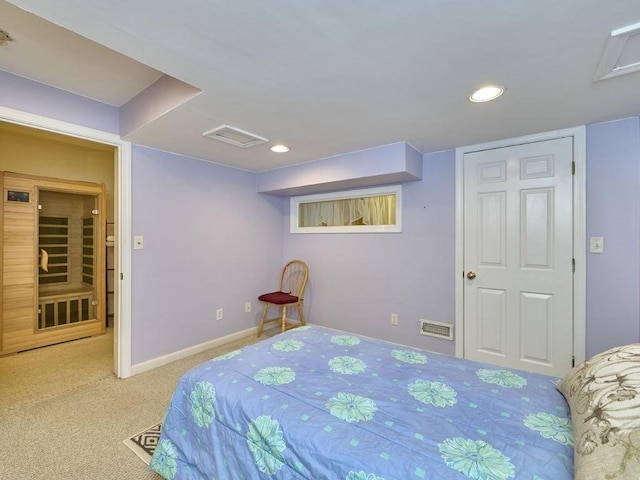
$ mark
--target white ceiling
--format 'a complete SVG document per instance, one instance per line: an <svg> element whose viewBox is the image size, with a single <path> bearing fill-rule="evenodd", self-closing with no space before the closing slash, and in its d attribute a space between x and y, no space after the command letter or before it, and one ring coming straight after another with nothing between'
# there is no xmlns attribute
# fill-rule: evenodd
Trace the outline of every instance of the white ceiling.
<svg viewBox="0 0 640 480"><path fill-rule="evenodd" d="M16 40L0 47L0 69L120 107L165 74L200 89L202 93L126 136L132 142L252 171L261 171L405 140L424 153L539 132L640 115L640 71L594 83L593 78L611 31L640 22L640 0L323 0L232 0L135 0L9 0L0 0L0 27ZM243 149L201 137L202 133L225 123L270 139L269 144ZM506 93L493 103L473 104L466 99L473 89L489 82L505 85ZM270 153L268 146L281 141L292 148L288 154ZM633 50L625 58L640 58ZM635 40L628 44L636 49L640 43Z"/></svg>

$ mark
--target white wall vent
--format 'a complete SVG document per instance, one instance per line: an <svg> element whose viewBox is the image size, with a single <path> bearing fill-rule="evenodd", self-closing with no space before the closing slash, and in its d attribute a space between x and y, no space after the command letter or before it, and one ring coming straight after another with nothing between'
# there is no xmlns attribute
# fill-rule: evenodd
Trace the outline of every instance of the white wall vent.
<svg viewBox="0 0 640 480"><path fill-rule="evenodd" d="M205 137L223 142L242 148L246 148L251 147L268 142L269 140L265 138L229 125L222 125L206 132L202 134Z"/></svg>
<svg viewBox="0 0 640 480"><path fill-rule="evenodd" d="M421 319L419 324L420 326L420 334L427 335L450 340L453 340L453 324L444 323Z"/></svg>

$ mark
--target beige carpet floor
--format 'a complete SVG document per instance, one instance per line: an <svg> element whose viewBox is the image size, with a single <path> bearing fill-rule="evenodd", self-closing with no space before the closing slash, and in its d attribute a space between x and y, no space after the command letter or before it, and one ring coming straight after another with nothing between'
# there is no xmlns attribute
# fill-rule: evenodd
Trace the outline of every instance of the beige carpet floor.
<svg viewBox="0 0 640 480"><path fill-rule="evenodd" d="M111 372L112 355L104 353L112 346L112 340L106 335L12 356L0 358L0 477L17 480L88 479L157 480L161 477L149 471L144 463L122 443L124 439L160 421L179 377L188 369L210 358L257 341L251 336L127 379L117 379ZM58 371L47 374L41 370L49 363L55 363L61 370L64 366L61 357L69 355L69 371L79 367L72 379ZM105 357L92 369L81 370L77 363L92 362L99 356ZM86 349L88 356L82 361L66 350ZM263 338L277 333L277 329L269 329L263 333ZM39 361L32 357L43 355Z"/></svg>
<svg viewBox="0 0 640 480"><path fill-rule="evenodd" d="M95 381L113 376L113 329L109 328L105 335L88 338L24 352L0 358L0 411L20 404L27 403L64 392Z"/></svg>

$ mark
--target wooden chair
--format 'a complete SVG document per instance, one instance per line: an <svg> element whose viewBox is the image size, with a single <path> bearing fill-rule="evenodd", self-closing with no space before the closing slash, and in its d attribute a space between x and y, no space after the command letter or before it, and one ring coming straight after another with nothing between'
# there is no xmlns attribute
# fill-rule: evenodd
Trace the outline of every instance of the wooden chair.
<svg viewBox="0 0 640 480"><path fill-rule="evenodd" d="M258 300L264 303L260 323L257 334L260 337L265 323L280 321L282 331L299 326L305 325L303 309L303 295L308 279L308 266L302 260L292 260L285 265L281 273L278 291L267 293L259 296ZM287 308L296 306L299 317L299 322L287 322ZM265 319L268 309L272 306L279 308L280 316L268 319Z"/></svg>

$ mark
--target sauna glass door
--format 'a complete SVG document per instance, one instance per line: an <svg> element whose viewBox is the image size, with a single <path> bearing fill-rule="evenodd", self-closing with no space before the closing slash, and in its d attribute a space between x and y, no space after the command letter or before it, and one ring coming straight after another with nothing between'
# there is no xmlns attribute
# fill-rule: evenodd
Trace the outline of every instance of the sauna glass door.
<svg viewBox="0 0 640 480"><path fill-rule="evenodd" d="M98 279L98 248L99 195L94 195L45 190L39 189L38 194L38 315L37 326L38 330L51 329L98 319L98 297L97 293Z"/></svg>

